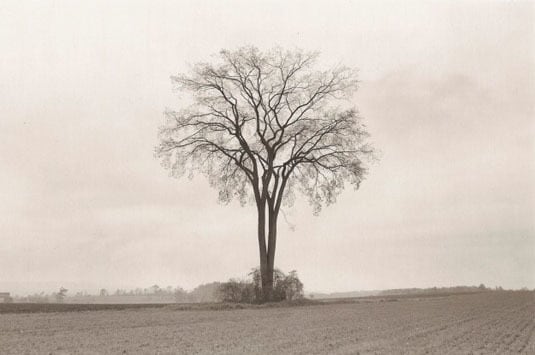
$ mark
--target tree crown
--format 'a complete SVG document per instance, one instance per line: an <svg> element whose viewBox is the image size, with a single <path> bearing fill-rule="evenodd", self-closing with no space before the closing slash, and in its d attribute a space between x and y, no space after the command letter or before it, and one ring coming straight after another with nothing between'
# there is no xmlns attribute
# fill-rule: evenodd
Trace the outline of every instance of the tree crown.
<svg viewBox="0 0 535 355"><path fill-rule="evenodd" d="M369 135L356 110L346 105L357 88L356 71L340 65L324 71L314 69L318 54L299 50L289 51L278 48L264 52L254 47L245 47L233 51L221 50L218 63L200 63L193 66L190 73L170 77L178 90L192 93L193 104L179 111L169 110L165 111L166 123L160 129L160 143L155 152L175 177L189 172L191 177L196 171L208 176L211 185L219 189L219 200L226 203L236 196L243 205L248 201L265 202L272 209L278 211L282 203L292 205L296 190L307 196L317 214L323 204L333 203L346 182L357 188L367 172L362 160L373 155L373 149L366 141Z"/></svg>

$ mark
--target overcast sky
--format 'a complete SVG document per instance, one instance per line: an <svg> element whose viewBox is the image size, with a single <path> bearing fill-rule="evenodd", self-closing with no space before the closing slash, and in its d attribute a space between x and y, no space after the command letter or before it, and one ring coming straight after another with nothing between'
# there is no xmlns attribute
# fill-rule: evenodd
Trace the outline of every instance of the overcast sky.
<svg viewBox="0 0 535 355"><path fill-rule="evenodd" d="M323 210L317 218L303 200L285 211L287 221L281 219L276 263L283 271L297 269L308 291L333 291L484 284L508 288L535 287L535 20L533 3L469 1L393 3L345 1L213 1L182 2L146 1L2 1L0 20L0 289L17 293L54 290L65 284L73 289L117 288L177 285L190 289L201 283L241 276L258 263L255 208L217 204L217 194L203 178L177 180L169 177L153 154L165 108L180 108L168 76L187 70L189 63L207 60L221 49L253 44L263 49L276 46L322 51L321 64L340 63L359 69L361 85L355 101L381 154L359 191L345 190L337 204Z"/></svg>

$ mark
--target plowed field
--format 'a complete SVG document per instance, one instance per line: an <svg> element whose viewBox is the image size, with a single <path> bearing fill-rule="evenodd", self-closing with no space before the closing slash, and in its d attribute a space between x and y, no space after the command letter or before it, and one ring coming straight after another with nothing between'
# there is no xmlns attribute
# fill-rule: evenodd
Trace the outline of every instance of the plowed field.
<svg viewBox="0 0 535 355"><path fill-rule="evenodd" d="M219 310L175 310L171 307L41 313L0 313L0 354L99 354L103 353L188 354L378 354L505 354L510 353L535 354L535 292L487 292L482 293L429 298L404 298L384 300L363 300L352 302L282 308Z"/></svg>

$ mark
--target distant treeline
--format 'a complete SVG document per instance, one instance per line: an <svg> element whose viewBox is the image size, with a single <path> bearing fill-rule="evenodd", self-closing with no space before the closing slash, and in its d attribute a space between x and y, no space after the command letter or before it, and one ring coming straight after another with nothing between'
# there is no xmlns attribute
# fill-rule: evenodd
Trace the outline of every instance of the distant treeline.
<svg viewBox="0 0 535 355"><path fill-rule="evenodd" d="M463 286L443 287L421 288L392 289L386 290L357 291L332 293L327 294L323 293L309 293L307 296L311 298L320 299L354 298L359 297L390 296L415 295L450 294L475 292L498 291L504 291L500 285L493 288L486 287L483 283L478 286ZM522 290L527 290L527 288L522 288Z"/></svg>
<svg viewBox="0 0 535 355"><path fill-rule="evenodd" d="M463 286L443 287L421 288L396 289L384 290L379 292L379 295L385 295L383 296L394 295L401 295L424 294L433 294L437 293L441 294L458 293L463 293L476 292L498 290L503 290L502 286L498 286L493 289L487 287L483 284L477 286Z"/></svg>
<svg viewBox="0 0 535 355"><path fill-rule="evenodd" d="M120 289L113 291L109 291L106 289L101 289L98 294L90 294L86 292L78 292L74 294L69 294L67 290L61 288L59 292L48 294L43 292L21 297L14 297L14 302L31 303L192 303L217 302L217 291L222 283L214 282L213 283L203 284L190 291L186 291L180 287L174 287L169 286L162 288L156 285L146 288L138 288L130 290Z"/></svg>
<svg viewBox="0 0 535 355"><path fill-rule="evenodd" d="M19 303L87 303L91 304L152 303L204 303L221 301L221 286L229 283L212 282L212 283L203 284L190 291L186 291L180 287L174 287L169 286L162 288L156 285L146 288L138 288L130 290L120 289L113 291L102 289L96 294L91 294L84 292L70 293L62 287L56 292L49 294L42 292L22 297L14 296L12 301ZM307 297L318 299L327 299L384 296L448 294L478 292L502 291L503 287L497 286L491 289L482 284L478 286L464 286L398 289L344 292L326 294L324 293L308 293Z"/></svg>

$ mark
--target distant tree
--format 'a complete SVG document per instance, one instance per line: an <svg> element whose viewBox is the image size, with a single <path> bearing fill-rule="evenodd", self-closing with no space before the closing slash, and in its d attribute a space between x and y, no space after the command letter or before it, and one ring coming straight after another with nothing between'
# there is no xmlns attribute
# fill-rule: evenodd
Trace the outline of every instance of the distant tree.
<svg viewBox="0 0 535 355"><path fill-rule="evenodd" d="M484 284L480 284L478 288L478 289L483 291L487 290L486 286Z"/></svg>
<svg viewBox="0 0 535 355"><path fill-rule="evenodd" d="M198 286L194 289L188 294L188 300L192 302L214 302L218 300L217 294L219 287L221 283L217 282L211 282L213 283L202 284Z"/></svg>
<svg viewBox="0 0 535 355"><path fill-rule="evenodd" d="M187 109L166 112L167 122L160 130L160 143L156 150L164 165L177 177L189 172L190 176L197 172L207 175L211 185L219 190L219 200L225 204L236 197L243 204L254 200L258 214L257 231L260 258L261 284L264 300L273 300L274 280L274 265L279 213L283 204L292 206L296 190L305 195L318 214L323 204L333 204L346 183L358 188L366 172L362 159L372 156L372 148L366 142L368 134L356 110L344 104L357 89L356 71L340 66L322 71L314 69L317 53L306 53L300 50L290 51L279 49L263 52L253 47L246 47L234 51L222 50L217 64L201 63L194 66L191 73L171 77L178 88L192 93L194 104Z"/></svg>
<svg viewBox="0 0 535 355"><path fill-rule="evenodd" d="M48 303L49 301L48 295L46 295L42 290L42 292L27 296L27 298L28 302L33 303Z"/></svg>
<svg viewBox="0 0 535 355"><path fill-rule="evenodd" d="M180 287L176 287L174 290L174 292L175 302L180 303L187 302L188 300L188 294L184 289Z"/></svg>
<svg viewBox="0 0 535 355"><path fill-rule="evenodd" d="M109 294L107 290L103 288L102 290L101 288L99 295L103 297L106 296L110 295Z"/></svg>
<svg viewBox="0 0 535 355"><path fill-rule="evenodd" d="M152 286L148 289L150 290L149 293L152 294L157 294L161 293L161 290L159 286L155 284L155 285Z"/></svg>
<svg viewBox="0 0 535 355"><path fill-rule="evenodd" d="M66 294L68 291L68 289L61 287L59 291L55 295L56 301L59 303L63 303L66 296Z"/></svg>

